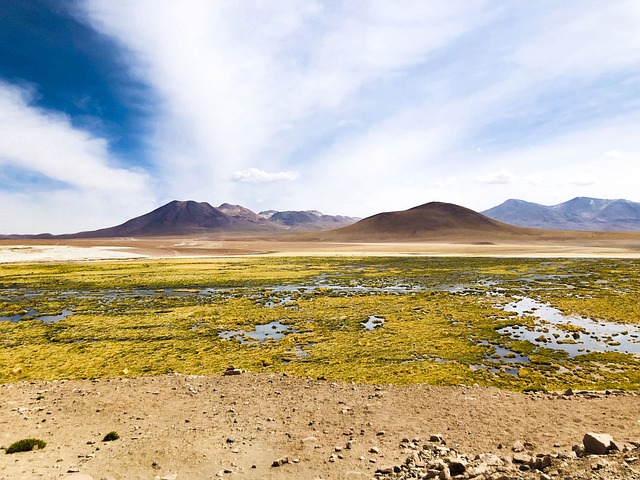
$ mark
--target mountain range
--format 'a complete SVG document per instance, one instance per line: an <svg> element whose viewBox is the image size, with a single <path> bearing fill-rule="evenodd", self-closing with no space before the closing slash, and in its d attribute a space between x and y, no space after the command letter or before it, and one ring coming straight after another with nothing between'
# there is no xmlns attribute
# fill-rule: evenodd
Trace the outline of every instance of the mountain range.
<svg viewBox="0 0 640 480"><path fill-rule="evenodd" d="M233 233L237 234L250 233L276 234L290 232L305 232L323 230L350 225L360 219L350 217L326 215L316 211L273 211L257 214L243 206L224 203L216 208L206 202L184 201L175 200L148 213L130 220L120 225L97 230L58 236L60 238L100 238L123 237L195 235Z"/></svg>
<svg viewBox="0 0 640 480"><path fill-rule="evenodd" d="M115 238L139 237L256 235L267 236L296 233L309 240L354 241L395 241L469 239L474 242L490 242L494 240L529 237L550 230L640 231L640 204L624 200L608 200L580 197L551 207L520 200L509 200L498 206L480 213L457 205L440 202L432 202L402 211L380 213L361 220L353 217L325 215L315 210L299 211L264 211L256 213L245 207L224 203L216 208L204 202L174 200L150 212L113 227L64 235L0 235L4 239L30 238L34 239Z"/></svg>
<svg viewBox="0 0 640 480"><path fill-rule="evenodd" d="M499 205L480 213L496 220L513 225L524 227L557 230L608 231L640 231L640 203L633 202L621 199L611 200L586 197L577 197L564 203L548 206L516 199L510 199Z"/></svg>

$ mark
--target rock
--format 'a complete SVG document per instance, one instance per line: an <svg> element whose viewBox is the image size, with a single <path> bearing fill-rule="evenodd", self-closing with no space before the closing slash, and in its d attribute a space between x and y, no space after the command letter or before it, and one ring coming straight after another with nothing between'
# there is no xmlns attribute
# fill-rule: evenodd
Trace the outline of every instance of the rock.
<svg viewBox="0 0 640 480"><path fill-rule="evenodd" d="M468 462L459 456L458 458L452 459L449 464L449 471L452 476L459 475L463 474L466 470Z"/></svg>
<svg viewBox="0 0 640 480"><path fill-rule="evenodd" d="M282 457L284 458L280 458L273 461L271 466L274 467L279 467L285 464L288 464L289 462L289 458L287 457Z"/></svg>
<svg viewBox="0 0 640 480"><path fill-rule="evenodd" d="M229 443L234 443L235 441L236 440L232 437L229 437L226 439L226 443L231 444Z"/></svg>
<svg viewBox="0 0 640 480"><path fill-rule="evenodd" d="M172 473L174 474L169 474L162 477L161 476L161 480L177 480L178 474L176 473Z"/></svg>
<svg viewBox="0 0 640 480"><path fill-rule="evenodd" d="M615 446L612 435L606 434L586 433L583 438L584 451L588 454L604 455L610 452Z"/></svg>
<svg viewBox="0 0 640 480"><path fill-rule="evenodd" d="M383 467L379 467L376 471L376 473L383 474L390 474L394 472L394 470L393 466L385 466Z"/></svg>
<svg viewBox="0 0 640 480"><path fill-rule="evenodd" d="M516 453L513 457L513 463L522 465L527 464L527 465L531 463L532 461L532 457L526 454L520 453Z"/></svg>
<svg viewBox="0 0 640 480"><path fill-rule="evenodd" d="M443 442L443 438L442 434L433 434L429 436L429 441L435 443L441 443Z"/></svg>
<svg viewBox="0 0 640 480"><path fill-rule="evenodd" d="M229 366L223 373L224 376L238 375L242 374L242 370L237 368L233 366Z"/></svg>
<svg viewBox="0 0 640 480"><path fill-rule="evenodd" d="M547 468L552 466L552 460L551 456L547 455L543 455L545 456L538 457L534 460L531 466L537 470L541 471Z"/></svg>
<svg viewBox="0 0 640 480"><path fill-rule="evenodd" d="M515 441L512 447L512 451L515 452L522 452L525 450L525 446L523 442L519 440Z"/></svg>
<svg viewBox="0 0 640 480"><path fill-rule="evenodd" d="M441 480L451 480L451 475L448 469L441 470L438 478Z"/></svg>
<svg viewBox="0 0 640 480"><path fill-rule="evenodd" d="M63 480L95 480L93 479L95 478L90 475L78 473L75 473L65 476Z"/></svg>
<svg viewBox="0 0 640 480"><path fill-rule="evenodd" d="M425 464L418 453L414 452L407 460L408 462L413 464L416 467L421 468L425 466Z"/></svg>
<svg viewBox="0 0 640 480"><path fill-rule="evenodd" d="M376 447L372 447L369 449L369 453L377 454L379 453L379 449Z"/></svg>
<svg viewBox="0 0 640 480"><path fill-rule="evenodd" d="M484 464L485 464L489 466L502 466L505 464L504 463L501 458L496 455L489 453L483 453L478 456L478 460Z"/></svg>

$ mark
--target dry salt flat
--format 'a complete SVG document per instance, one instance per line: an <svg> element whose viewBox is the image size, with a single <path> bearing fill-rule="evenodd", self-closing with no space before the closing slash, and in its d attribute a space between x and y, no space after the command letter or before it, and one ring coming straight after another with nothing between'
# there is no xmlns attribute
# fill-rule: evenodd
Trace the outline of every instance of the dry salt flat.
<svg viewBox="0 0 640 480"><path fill-rule="evenodd" d="M128 248L113 246L101 246L79 247L64 245L4 245L0 247L0 263L31 262L60 261L97 260L136 258L145 258L147 255L131 252Z"/></svg>

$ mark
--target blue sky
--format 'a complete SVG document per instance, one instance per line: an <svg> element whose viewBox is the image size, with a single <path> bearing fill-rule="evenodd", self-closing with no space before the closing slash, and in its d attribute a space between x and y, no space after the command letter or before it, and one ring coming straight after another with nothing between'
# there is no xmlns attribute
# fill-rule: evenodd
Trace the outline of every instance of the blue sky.
<svg viewBox="0 0 640 480"><path fill-rule="evenodd" d="M254 210L318 209L326 213L364 216L440 200L484 210L512 197L551 205L578 196L640 200L640 6L636 0L504 2L498 1L333 1L85 0L2 0L0 10L0 233L70 232L114 225L174 199L240 204Z"/></svg>

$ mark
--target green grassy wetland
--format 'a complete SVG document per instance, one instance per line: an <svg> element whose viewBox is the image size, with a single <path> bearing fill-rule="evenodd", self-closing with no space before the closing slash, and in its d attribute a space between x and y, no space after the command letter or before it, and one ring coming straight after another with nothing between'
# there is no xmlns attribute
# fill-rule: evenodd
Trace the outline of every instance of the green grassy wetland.
<svg viewBox="0 0 640 480"><path fill-rule="evenodd" d="M478 384L519 390L602 389L640 390L640 260L623 259L570 259L293 257L273 258L188 259L0 265L0 382L152 375L174 372L185 374L219 374L230 365L256 372L276 372L346 381L383 383Z"/></svg>

